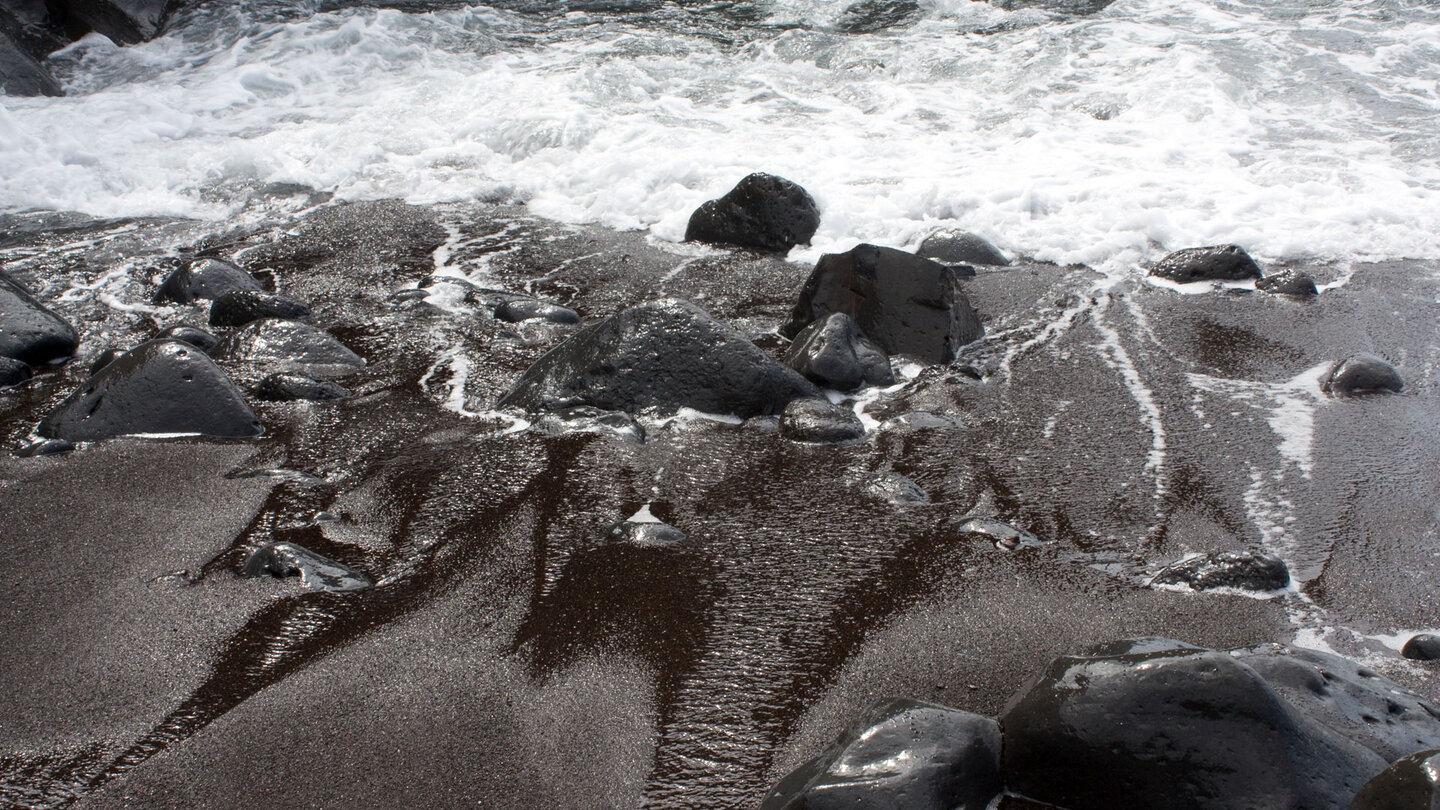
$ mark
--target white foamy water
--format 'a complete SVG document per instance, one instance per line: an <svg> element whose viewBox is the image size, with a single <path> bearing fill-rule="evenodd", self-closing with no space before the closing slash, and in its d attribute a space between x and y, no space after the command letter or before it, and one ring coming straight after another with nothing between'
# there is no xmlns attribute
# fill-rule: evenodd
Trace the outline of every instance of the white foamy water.
<svg viewBox="0 0 1440 810"><path fill-rule="evenodd" d="M911 247L935 227L958 227L985 235L1009 253L1121 272L1176 247L1237 241L1262 259L1440 257L1440 8L1414 0L1315 3L1122 0L1091 17L1059 19L1034 10L1009 12L967 0L927 0L915 25L869 35L834 30L844 3L774 0L758 25L670 5L646 16L526 15L481 7L422 14L364 10L304 16L256 10L258 4L214 4L154 42L122 49L93 36L50 60L71 95L62 99L0 98L0 209L68 209L103 215L166 214L218 219L234 212L229 187L251 181L301 183L348 198L401 197L418 203L468 199L525 200L537 215L648 230L662 240L681 240L690 210L753 170L777 173L806 186L823 206L822 228L802 259L864 241Z"/></svg>

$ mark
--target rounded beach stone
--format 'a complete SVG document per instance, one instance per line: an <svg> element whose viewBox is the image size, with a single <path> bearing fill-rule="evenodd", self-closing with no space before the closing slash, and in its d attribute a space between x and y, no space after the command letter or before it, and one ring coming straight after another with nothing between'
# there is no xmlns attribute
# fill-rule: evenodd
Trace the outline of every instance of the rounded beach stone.
<svg viewBox="0 0 1440 810"><path fill-rule="evenodd" d="M1322 390L1336 396L1362 395L1376 393L1397 393L1403 389L1403 382L1395 368L1383 359L1371 354L1356 354L1342 361L1335 366L1322 383Z"/></svg>
<svg viewBox="0 0 1440 810"><path fill-rule="evenodd" d="M786 179L763 173L754 173L744 178L723 197L703 203L692 215L687 226L685 240L753 248L768 251L786 252L798 244L808 244L819 226L820 214L814 199L800 186Z"/></svg>
<svg viewBox="0 0 1440 810"><path fill-rule="evenodd" d="M209 332L194 326L181 324L170 327L157 334L155 339L179 340L195 346L208 354L219 345L220 339Z"/></svg>
<svg viewBox="0 0 1440 810"><path fill-rule="evenodd" d="M303 302L281 295L258 290L232 290L215 299L209 313L210 326L223 327L240 327L261 319L272 318L290 320L300 320L310 317L310 310Z"/></svg>
<svg viewBox="0 0 1440 810"><path fill-rule="evenodd" d="M1205 590L1224 587L1260 592L1280 590L1288 586L1290 579L1288 569L1283 560L1254 551L1228 551L1184 559L1166 566L1152 578L1151 584L1185 585L1195 590Z"/></svg>
<svg viewBox="0 0 1440 810"><path fill-rule="evenodd" d="M1365 784L1350 803L1349 810L1440 810L1440 750L1428 750L1404 757L1394 762L1383 772Z"/></svg>
<svg viewBox="0 0 1440 810"><path fill-rule="evenodd" d="M177 269L166 278L155 295L156 303L170 302L188 304L198 299L213 300L233 290L261 290L262 286L253 276L228 261L211 258L198 260L183 268Z"/></svg>
<svg viewBox="0 0 1440 810"><path fill-rule="evenodd" d="M265 576L280 578L299 576L306 587L315 590L338 591L351 591L370 587L372 583L367 577L351 568L293 543L278 542L264 545L249 556L243 566L243 575L251 578Z"/></svg>
<svg viewBox="0 0 1440 810"><path fill-rule="evenodd" d="M0 357L0 388L6 388L18 385L27 381L31 378L32 374L30 367L25 363L8 357Z"/></svg>
<svg viewBox="0 0 1440 810"><path fill-rule="evenodd" d="M74 443L60 439L44 439L30 444L19 450L15 455L25 458L58 455L71 452L75 449Z"/></svg>
<svg viewBox="0 0 1440 810"><path fill-rule="evenodd" d="M780 419L780 435L794 441L812 443L835 443L857 440L865 435L864 425L851 409L820 399L797 399L788 404Z"/></svg>
<svg viewBox="0 0 1440 810"><path fill-rule="evenodd" d="M564 324L576 324L580 322L580 317L575 311L559 305L535 299L511 299L499 303L495 309L495 317L500 320L512 323L516 323L532 320L543 320L551 323Z"/></svg>
<svg viewBox="0 0 1440 810"><path fill-rule="evenodd" d="M366 365L365 361L329 334L302 322L269 318L250 323L223 341L215 351L216 358L245 362L269 371L287 371L310 376L340 376L358 371Z"/></svg>
<svg viewBox="0 0 1440 810"><path fill-rule="evenodd" d="M79 336L71 325L35 298L29 291L5 273L0 272L0 356L20 361L30 366L40 366L73 355L79 344Z"/></svg>
<svg viewBox="0 0 1440 810"><path fill-rule="evenodd" d="M1220 245L1182 249L1166 256L1151 270L1149 274L1181 283L1211 280L1232 280L1259 279L1262 275L1261 269L1239 245Z"/></svg>
<svg viewBox="0 0 1440 810"><path fill-rule="evenodd" d="M957 231L941 230L930 235L921 244L916 252L919 257L929 259L947 264L963 264L997 266L1007 266L1011 261L985 239L975 234Z"/></svg>
<svg viewBox="0 0 1440 810"><path fill-rule="evenodd" d="M255 386L255 396L260 399L271 401L334 401L348 398L354 395L349 390L331 381L316 379L298 374L279 372L267 376Z"/></svg>
<svg viewBox="0 0 1440 810"><path fill-rule="evenodd" d="M1418 634L1411 637L1402 648L1402 655L1406 658L1417 660L1440 660L1440 636L1432 634Z"/></svg>
<svg viewBox="0 0 1440 810"><path fill-rule="evenodd" d="M108 347L99 353L92 362L89 371L92 376L98 373L104 368L126 353L126 350L115 347Z"/></svg>
<svg viewBox="0 0 1440 810"><path fill-rule="evenodd" d="M1256 281L1256 289L1269 293L1301 297L1311 297L1319 294L1313 278L1309 274L1293 269L1287 269L1276 273L1267 275Z"/></svg>
<svg viewBox="0 0 1440 810"><path fill-rule="evenodd" d="M796 336L785 356L785 364L819 385L840 390L852 390L863 385L889 385L894 383L894 375L888 358L880 347L864 335L855 320L847 314L837 312L810 324Z"/></svg>

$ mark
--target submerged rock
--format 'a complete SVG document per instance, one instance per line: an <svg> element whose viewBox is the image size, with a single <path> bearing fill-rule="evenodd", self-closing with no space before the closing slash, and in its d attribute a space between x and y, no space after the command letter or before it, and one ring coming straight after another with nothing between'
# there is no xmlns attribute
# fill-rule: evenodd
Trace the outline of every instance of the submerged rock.
<svg viewBox="0 0 1440 810"><path fill-rule="evenodd" d="M863 491L867 494L896 506L916 506L930 503L930 498L924 489L910 478L896 473L887 473L871 479L864 484Z"/></svg>
<svg viewBox="0 0 1440 810"><path fill-rule="evenodd" d="M629 520L616 524L608 533L609 540L614 543L622 543L639 547L663 547L675 545L684 541L687 537L686 533L675 527L659 521L646 521Z"/></svg>
<svg viewBox="0 0 1440 810"><path fill-rule="evenodd" d="M852 390L863 385L889 385L894 383L894 375L888 358L880 347L864 335L852 317L844 313L835 313L811 323L796 336L784 358L787 365L819 385L840 390Z"/></svg>
<svg viewBox="0 0 1440 810"><path fill-rule="evenodd" d="M1396 369L1383 359L1371 354L1356 354L1342 361L1333 367L1321 385L1323 391L1336 396L1345 396L1381 393L1399 393L1403 387L1403 382Z"/></svg>
<svg viewBox="0 0 1440 810"><path fill-rule="evenodd" d="M500 401L499 406L539 410L560 410L585 404L606 410L636 411L647 408L670 414L684 407L712 413L747 417L777 413L794 398L818 396L818 390L797 373L778 364L741 335L716 321L693 303L662 298L622 311L580 331L535 362Z"/></svg>
<svg viewBox="0 0 1440 810"><path fill-rule="evenodd" d="M559 435L567 433L589 433L614 435L635 442L644 442L646 435L644 427L631 415L622 411L610 411L588 406L578 406L542 415L535 423L536 430L551 435Z"/></svg>
<svg viewBox="0 0 1440 810"><path fill-rule="evenodd" d="M18 42L13 39L0 27L0 93L14 97L25 96L63 96L63 88L45 68Z"/></svg>
<svg viewBox="0 0 1440 810"><path fill-rule="evenodd" d="M249 324L222 342L215 353L219 358L250 363L262 369L284 371L319 377L340 376L358 371L366 365L365 361L329 334L303 323L280 319L264 319Z"/></svg>
<svg viewBox="0 0 1440 810"><path fill-rule="evenodd" d="M769 251L787 251L798 244L808 244L819 225L820 217L818 206L805 190L789 180L763 173L754 173L744 178L723 197L703 203L690 217L684 240L753 248Z"/></svg>
<svg viewBox="0 0 1440 810"><path fill-rule="evenodd" d="M864 425L852 409L821 399L797 399L787 405L780 420L780 436L795 441L813 443L834 443L851 441L861 438L865 435Z"/></svg>
<svg viewBox="0 0 1440 810"><path fill-rule="evenodd" d="M290 297L258 290L232 290L215 299L210 309L209 322L211 326L224 327L239 327L261 319L274 318L289 320L300 320L310 317L310 309L306 304Z"/></svg>
<svg viewBox="0 0 1440 810"><path fill-rule="evenodd" d="M906 354L928 363L950 363L960 348L984 335L978 314L967 300L954 268L895 249L862 244L847 252L822 256L804 286L794 310L780 331L793 339L808 325L835 312L851 315L864 332L889 355Z"/></svg>
<svg viewBox="0 0 1440 810"><path fill-rule="evenodd" d="M1318 290L1313 278L1309 274L1292 269L1288 269L1266 276L1256 281L1256 288L1267 293L1304 297L1312 297L1318 295Z"/></svg>
<svg viewBox="0 0 1440 810"><path fill-rule="evenodd" d="M537 299L513 298L500 303L495 307L494 314L497 319L512 323L517 323L529 320L543 320L551 323L564 324L578 324L580 320L579 313L562 306Z"/></svg>
<svg viewBox="0 0 1440 810"><path fill-rule="evenodd" d="M350 591L371 587L372 583L367 577L355 570L293 543L279 542L264 545L248 557L243 568L243 575L252 578L266 576L281 578L299 576L305 586L313 590Z"/></svg>
<svg viewBox="0 0 1440 810"><path fill-rule="evenodd" d="M1349 810L1437 810L1440 806L1440 750L1427 750L1399 759L1360 789L1349 806Z"/></svg>
<svg viewBox="0 0 1440 810"><path fill-rule="evenodd" d="M255 386L255 394L257 398L270 401L332 401L345 399L354 395L349 390L331 381L314 379L303 375L282 372L268 375Z"/></svg>
<svg viewBox="0 0 1440 810"><path fill-rule="evenodd" d="M30 366L38 366L73 355L79 344L79 337L71 325L40 302L23 287L4 272L0 272L0 356L18 360Z"/></svg>
<svg viewBox="0 0 1440 810"><path fill-rule="evenodd" d="M0 356L0 389L16 386L29 380L32 375L30 368L26 363L8 357Z"/></svg>
<svg viewBox="0 0 1440 810"><path fill-rule="evenodd" d="M190 344L169 340L145 342L105 367L57 407L38 427L42 436L78 441L99 440L134 434L197 434L220 437L252 437L261 434L261 425L232 381L202 352Z"/></svg>
<svg viewBox="0 0 1440 810"><path fill-rule="evenodd" d="M1023 548L1040 546L1044 544L1033 534L996 519L985 517L966 517L957 522L954 528L959 534L982 538L994 544L996 548L1006 551L1013 551Z"/></svg>
<svg viewBox="0 0 1440 810"><path fill-rule="evenodd" d="M51 456L72 452L75 448L74 443L61 439L46 439L29 444L18 451L16 455L23 458Z"/></svg>
<svg viewBox="0 0 1440 810"><path fill-rule="evenodd" d="M1429 634L1418 634L1409 638L1402 648L1401 653L1406 658L1417 660L1440 660L1440 636Z"/></svg>
<svg viewBox="0 0 1440 810"><path fill-rule="evenodd" d="M1165 257L1150 271L1151 275L1182 283L1211 280L1234 280L1259 279L1262 275L1261 269L1245 251L1236 244L1182 249L1171 253Z"/></svg>
<svg viewBox="0 0 1440 810"><path fill-rule="evenodd" d="M997 266L1007 266L1011 261L989 242L978 235L965 232L942 230L927 237L921 244L916 253L919 257L947 264L963 264Z"/></svg>
<svg viewBox="0 0 1440 810"><path fill-rule="evenodd" d="M920 17L920 9L916 0L860 0L846 7L836 22L836 29L848 33L871 33L911 23Z"/></svg>
<svg viewBox="0 0 1440 810"><path fill-rule="evenodd" d="M983 810L1002 789L999 768L1001 731L993 719L942 706L899 698L873 706L822 755L790 773L766 797L759 810Z"/></svg>
<svg viewBox="0 0 1440 810"><path fill-rule="evenodd" d="M187 304L199 299L211 300L216 299L231 291L242 290L260 291L263 287L254 277L232 263L218 259L209 258L195 261L183 268L178 269L169 275L161 285L155 296L156 303L170 302Z"/></svg>
<svg viewBox="0 0 1440 810"><path fill-rule="evenodd" d="M220 339L209 332L197 327L182 324L167 328L158 334L155 339L167 339L183 341L195 346L208 354L212 352L220 343Z"/></svg>
<svg viewBox="0 0 1440 810"><path fill-rule="evenodd" d="M1185 585L1195 590L1205 590L1224 587L1261 592L1280 590L1288 586L1290 581L1288 569L1283 560L1253 551L1230 551L1192 557L1175 562L1165 567L1152 578L1151 584Z"/></svg>
<svg viewBox="0 0 1440 810"><path fill-rule="evenodd" d="M1075 810L1113 810L1118 801L1125 807L1163 807L1178 810L1261 807L1271 810L1342 810L1365 782L1385 767L1385 760L1366 747L1305 716L1280 697L1255 670L1226 653L1180 649L1143 653L1058 658L1020 694L1000 719L1004 732L1003 769L1007 788L1029 798Z"/></svg>

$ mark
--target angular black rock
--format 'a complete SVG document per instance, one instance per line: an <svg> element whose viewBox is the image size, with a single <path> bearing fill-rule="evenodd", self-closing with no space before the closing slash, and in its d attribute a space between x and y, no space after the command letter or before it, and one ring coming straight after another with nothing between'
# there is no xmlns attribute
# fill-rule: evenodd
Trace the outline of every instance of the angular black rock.
<svg viewBox="0 0 1440 810"><path fill-rule="evenodd" d="M371 587L371 581L362 574L348 567L293 543L279 542L263 545L246 559L242 574L252 578L264 576L279 578L299 576L306 587L315 590L338 591L351 591Z"/></svg>
<svg viewBox="0 0 1440 810"><path fill-rule="evenodd" d="M310 317L309 307L302 302L286 296L258 290L231 290L215 299L210 309L209 322L212 327L238 327L266 318L275 318L287 320L300 320Z"/></svg>
<svg viewBox="0 0 1440 810"><path fill-rule="evenodd" d="M959 535L983 539L994 544L996 548L1006 551L1014 551L1024 548L1037 547L1044 544L1031 533L994 518L979 516L966 516L955 523L954 528Z"/></svg>
<svg viewBox="0 0 1440 810"><path fill-rule="evenodd" d="M151 39L159 33L169 11L178 4L177 0L70 0L64 4L68 13L95 31L122 45L133 44Z"/></svg>
<svg viewBox="0 0 1440 810"><path fill-rule="evenodd" d="M1321 385L1322 390L1335 396L1363 395L1377 393L1399 393L1403 387L1403 382L1396 369L1383 359L1370 354L1356 354L1342 361L1333 367Z"/></svg>
<svg viewBox="0 0 1440 810"><path fill-rule="evenodd" d="M4 30L0 30L0 94L12 96L63 96L63 88L42 65Z"/></svg>
<svg viewBox="0 0 1440 810"><path fill-rule="evenodd" d="M1163 649L1157 652L1058 658L1019 695L1001 717L1004 739L1003 772L1009 791L1073 810L1108 810L1161 807L1188 810L1251 807L1273 810L1342 810L1362 784L1385 768L1386 761L1369 749L1306 717L1281 698L1254 669L1223 652Z"/></svg>
<svg viewBox="0 0 1440 810"><path fill-rule="evenodd" d="M126 353L126 350L115 347L110 347L101 351L92 362L90 366L89 371L92 376L98 373L104 368Z"/></svg>
<svg viewBox="0 0 1440 810"><path fill-rule="evenodd" d="M8 357L0 356L0 389L15 386L28 381L32 375L30 368L26 363Z"/></svg>
<svg viewBox="0 0 1440 810"><path fill-rule="evenodd" d="M753 248L769 251L787 251L798 244L808 244L819 225L820 217L818 206L805 190L789 180L762 173L754 173L744 178L730 191L721 198L705 202L691 215L684 240Z"/></svg>
<svg viewBox="0 0 1440 810"><path fill-rule="evenodd" d="M348 398L354 395L349 390L331 381L316 379L298 374L279 372L267 376L256 385L254 392L257 398L269 401L334 401Z"/></svg>
<svg viewBox="0 0 1440 810"><path fill-rule="evenodd" d="M1273 274L1267 275L1256 281L1256 288L1262 291L1277 294L1301 297L1311 297L1319 294L1313 278L1309 274L1292 269L1287 269Z"/></svg>
<svg viewBox="0 0 1440 810"><path fill-rule="evenodd" d="M513 323L537 319L560 324L576 324L580 322L580 317L575 311L555 304L535 299L514 298L500 303L495 307L495 317L500 320Z"/></svg>
<svg viewBox="0 0 1440 810"><path fill-rule="evenodd" d="M211 258L198 260L183 268L176 270L167 277L158 290L155 296L156 303L171 302L186 304L199 299L213 300L233 290L261 290L262 286L254 277L240 268L226 261Z"/></svg>
<svg viewBox="0 0 1440 810"><path fill-rule="evenodd" d="M819 385L840 390L852 390L864 384L877 385L890 385L894 383L894 375L888 358L880 347L863 334L855 320L847 314L838 312L812 323L796 335L784 359L787 365Z"/></svg>
<svg viewBox="0 0 1440 810"><path fill-rule="evenodd" d="M797 373L775 362L740 334L713 319L696 305L673 298L643 303L583 329L536 361L499 402L499 406L538 410L560 410L580 405L631 412L647 408L670 414L685 406L704 412L747 417L777 413L794 398L818 396L818 390Z"/></svg>
<svg viewBox="0 0 1440 810"><path fill-rule="evenodd" d="M1402 648L1402 655L1406 658L1417 660L1440 660L1440 636L1429 634L1418 634L1409 638Z"/></svg>
<svg viewBox="0 0 1440 810"><path fill-rule="evenodd" d="M166 339L183 341L195 346L208 354L219 345L220 339L209 332L197 327L182 324L170 327L157 334L155 339Z"/></svg>
<svg viewBox="0 0 1440 810"><path fill-rule="evenodd" d="M611 543L621 543L641 547L664 547L677 544L685 540L687 536L683 531L668 524L657 521L643 521L627 520L617 524L607 533Z"/></svg>
<svg viewBox="0 0 1440 810"><path fill-rule="evenodd" d="M1266 644L1254 648L1231 650L1228 654L1252 668L1292 707L1309 718L1370 749L1388 762L1421 750L1440 747L1440 710L1405 687L1361 665L1336 655L1278 644Z"/></svg>
<svg viewBox="0 0 1440 810"><path fill-rule="evenodd" d="M916 0L860 0L846 7L836 22L836 28L847 33L870 33L906 24L915 21L920 15L920 9Z"/></svg>
<svg viewBox="0 0 1440 810"><path fill-rule="evenodd" d="M896 506L916 506L930 503L930 498L924 489L910 478L896 473L887 473L871 479L865 483L863 490L867 494Z"/></svg>
<svg viewBox="0 0 1440 810"><path fill-rule="evenodd" d="M1203 590L1225 587L1261 592L1280 590L1288 586L1290 579L1288 569L1283 560L1253 551L1230 551L1198 556L1178 561L1165 567L1152 578L1151 584L1185 585L1195 590Z"/></svg>
<svg viewBox="0 0 1440 810"><path fill-rule="evenodd" d="M947 264L971 264L993 266L1006 266L1010 264L1010 260L991 244L980 236L966 232L941 230L927 237L921 244L916 252L919 257L929 259Z"/></svg>
<svg viewBox="0 0 1440 810"><path fill-rule="evenodd" d="M1259 279L1262 275L1261 269L1243 249L1235 244L1184 249L1170 253L1151 269L1149 274L1182 283L1210 280L1230 280Z"/></svg>
<svg viewBox="0 0 1440 810"><path fill-rule="evenodd" d="M1001 734L994 719L942 706L899 698L872 707L823 754L785 777L760 805L760 810L983 810L1002 789L999 768Z"/></svg>
<svg viewBox="0 0 1440 810"><path fill-rule="evenodd" d="M99 440L133 434L197 434L220 437L251 437L261 434L261 425L234 384L205 354L192 345L177 341L151 341L141 344L103 369L57 407L38 427L42 436L78 441Z"/></svg>
<svg viewBox="0 0 1440 810"><path fill-rule="evenodd" d="M1428 750L1399 759L1383 772L1371 780L1358 792L1349 806L1349 810L1440 810L1440 750Z"/></svg>
<svg viewBox="0 0 1440 810"><path fill-rule="evenodd" d="M71 452L76 448L72 442L60 439L47 439L32 443L19 450L16 455L24 458L49 456Z"/></svg>
<svg viewBox="0 0 1440 810"><path fill-rule="evenodd" d="M352 373L366 366L365 361L329 334L303 323L280 319L264 319L249 324L223 341L215 351L217 358L251 363L258 368L274 371L287 371L310 376L331 377Z"/></svg>
<svg viewBox="0 0 1440 810"><path fill-rule="evenodd" d="M953 268L895 249L862 244L845 253L823 255L810 275L789 318L780 331L792 339L814 321L838 312L851 315L865 333L889 355L906 354L927 363L949 363L962 346L980 338L984 332L977 313L969 303Z"/></svg>
<svg viewBox="0 0 1440 810"><path fill-rule="evenodd" d="M10 357L34 367L73 355L79 343L78 334L68 323L42 304L18 283L0 271L0 357Z"/></svg>
<svg viewBox="0 0 1440 810"><path fill-rule="evenodd" d="M833 443L850 441L862 438L865 434L864 424L852 410L824 399L796 399L786 406L780 420L780 436L795 441L813 443Z"/></svg>

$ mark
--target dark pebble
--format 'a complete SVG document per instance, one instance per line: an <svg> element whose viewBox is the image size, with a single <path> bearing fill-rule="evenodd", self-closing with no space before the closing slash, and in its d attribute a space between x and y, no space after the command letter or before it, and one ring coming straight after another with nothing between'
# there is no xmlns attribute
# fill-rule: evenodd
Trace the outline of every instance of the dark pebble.
<svg viewBox="0 0 1440 810"><path fill-rule="evenodd" d="M1440 637L1432 634L1417 634L1409 639L1402 648L1402 654L1405 658L1419 660L1440 660Z"/></svg>

